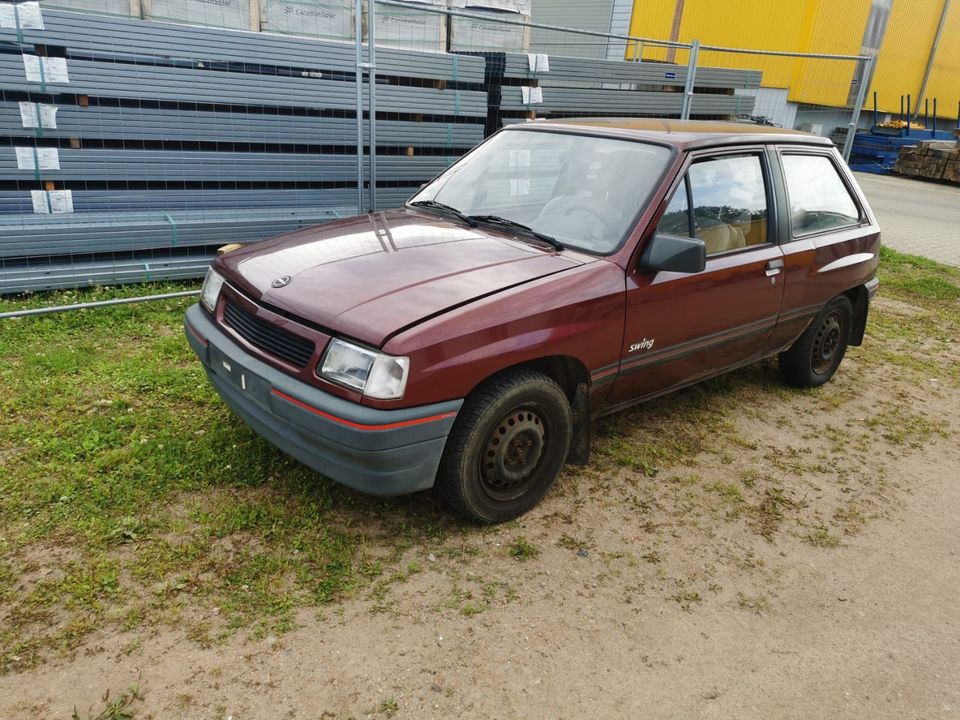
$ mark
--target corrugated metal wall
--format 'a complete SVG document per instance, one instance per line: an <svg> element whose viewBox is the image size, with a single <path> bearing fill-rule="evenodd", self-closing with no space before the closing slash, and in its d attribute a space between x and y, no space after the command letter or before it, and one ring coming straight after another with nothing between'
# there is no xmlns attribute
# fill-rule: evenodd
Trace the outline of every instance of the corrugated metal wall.
<svg viewBox="0 0 960 720"><path fill-rule="evenodd" d="M895 0L875 70L872 90L877 90L880 110L899 113L901 94L911 94L915 98L920 86L942 8L942 0L920 0L909 2ZM954 75L954 104L960 87L960 75Z"/></svg>
<svg viewBox="0 0 960 720"><path fill-rule="evenodd" d="M848 0L842 4L816 0L786 3L772 3L767 0L738 0L722 3L685 0L676 39L686 42L697 39L704 44L733 47L820 53L858 54L871 0ZM845 105L856 63L839 63L753 55L706 52L701 54L701 62L709 66L718 65L762 70L766 87L790 88L790 102L832 105ZM631 34L649 37L670 37L679 0L646 0L636 3L631 28ZM645 51L644 58L663 60L668 56L666 50L651 48Z"/></svg>
<svg viewBox="0 0 960 720"><path fill-rule="evenodd" d="M787 3L756 0L635 0L630 26L631 35L655 38L671 38L686 42L696 39L705 44L786 51L860 55L874 0L799 0ZM901 93L917 96L945 0L893 0L870 89L878 91L880 110L898 112ZM762 70L765 87L789 88L790 102L840 107L848 105L852 95L855 63L713 53L702 53L702 64ZM955 117L960 96L960 0L952 0L929 80L926 97L939 97L941 113ZM667 60L669 51L648 47L643 54L644 59Z"/></svg>
<svg viewBox="0 0 960 720"><path fill-rule="evenodd" d="M958 111L957 104L960 100L960 0L952 0L928 84L927 97L939 97L941 101L941 110L952 116Z"/></svg>
<svg viewBox="0 0 960 720"><path fill-rule="evenodd" d="M532 22L537 23L604 32L609 32L612 11L614 0L534 0L532 4ZM539 31L534 28L531 38L532 49L538 49L538 40L543 44L552 42L551 47L541 48L546 52L556 52L556 36L548 31ZM585 57L606 57L608 44L598 37L596 42L588 47L580 47L576 54ZM585 38L577 39L569 37L570 42L584 43Z"/></svg>
<svg viewBox="0 0 960 720"><path fill-rule="evenodd" d="M633 7L633 0L614 0L610 21L610 31L612 34L623 35L629 34L631 20ZM610 60L622 59L624 57L623 46L615 42L608 45L606 58Z"/></svg>

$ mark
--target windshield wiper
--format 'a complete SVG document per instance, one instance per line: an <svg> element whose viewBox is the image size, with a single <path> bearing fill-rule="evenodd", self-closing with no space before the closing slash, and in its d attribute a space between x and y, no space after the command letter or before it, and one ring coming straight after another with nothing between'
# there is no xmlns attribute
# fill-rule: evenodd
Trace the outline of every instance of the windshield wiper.
<svg viewBox="0 0 960 720"><path fill-rule="evenodd" d="M493 215L473 215L469 218L475 221L504 227L521 231L549 245L559 252L566 248L560 241L553 237L542 233L528 226L501 216Z"/></svg>
<svg viewBox="0 0 960 720"><path fill-rule="evenodd" d="M478 221L467 215L456 208L434 200L422 200L409 203L411 206L431 208L447 212L454 215L461 220L470 226L475 228L478 224Z"/></svg>

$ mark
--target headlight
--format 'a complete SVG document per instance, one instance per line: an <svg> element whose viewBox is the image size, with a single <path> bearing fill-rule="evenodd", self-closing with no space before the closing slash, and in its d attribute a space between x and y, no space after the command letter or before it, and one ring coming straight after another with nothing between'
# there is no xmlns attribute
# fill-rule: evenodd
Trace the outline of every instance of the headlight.
<svg viewBox="0 0 960 720"><path fill-rule="evenodd" d="M409 366L409 358L392 356L376 352L338 339L332 339L328 347L321 366L320 375L329 380L357 389L366 396L381 399L393 399L403 397Z"/></svg>
<svg viewBox="0 0 960 720"><path fill-rule="evenodd" d="M201 291L201 302L208 311L213 313L224 281L222 277L211 268L208 268Z"/></svg>

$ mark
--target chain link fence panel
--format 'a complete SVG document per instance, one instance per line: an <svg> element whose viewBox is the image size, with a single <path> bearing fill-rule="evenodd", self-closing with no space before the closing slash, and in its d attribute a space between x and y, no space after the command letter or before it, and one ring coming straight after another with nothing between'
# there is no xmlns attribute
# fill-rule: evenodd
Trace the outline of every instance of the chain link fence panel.
<svg viewBox="0 0 960 720"><path fill-rule="evenodd" d="M220 245L251 242L372 209L396 206L487 136L509 123L581 116L732 119L806 129L842 140L856 107L867 59L743 50L532 23L529 0L58 0L0 5L0 294L200 277Z"/></svg>

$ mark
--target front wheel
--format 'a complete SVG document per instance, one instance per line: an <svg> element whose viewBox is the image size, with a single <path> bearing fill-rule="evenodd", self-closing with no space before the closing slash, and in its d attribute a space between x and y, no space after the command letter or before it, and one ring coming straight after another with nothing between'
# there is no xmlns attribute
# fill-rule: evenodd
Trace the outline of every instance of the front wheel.
<svg viewBox="0 0 960 720"><path fill-rule="evenodd" d="M816 387L825 383L834 375L844 356L848 345L852 327L853 309L848 296L840 295L829 302L789 350L779 355L779 362L782 374L787 383L796 387Z"/></svg>
<svg viewBox="0 0 960 720"><path fill-rule="evenodd" d="M480 385L467 399L459 414L446 444L435 486L436 495L450 511L468 520L489 524L506 521L517 517L536 505L551 487L565 462L572 437L572 411L564 391L549 377L531 370L515 370L497 376Z"/></svg>

